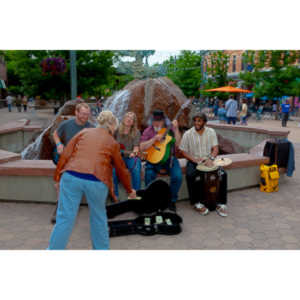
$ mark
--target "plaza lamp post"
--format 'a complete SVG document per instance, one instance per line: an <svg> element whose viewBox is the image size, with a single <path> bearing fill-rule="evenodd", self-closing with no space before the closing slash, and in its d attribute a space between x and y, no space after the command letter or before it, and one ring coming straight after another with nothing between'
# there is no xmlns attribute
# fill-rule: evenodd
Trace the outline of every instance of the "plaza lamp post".
<svg viewBox="0 0 300 300"><path fill-rule="evenodd" d="M71 88L71 100L76 99L77 93L77 75L76 58L76 51L74 50L70 50L70 70Z"/></svg>

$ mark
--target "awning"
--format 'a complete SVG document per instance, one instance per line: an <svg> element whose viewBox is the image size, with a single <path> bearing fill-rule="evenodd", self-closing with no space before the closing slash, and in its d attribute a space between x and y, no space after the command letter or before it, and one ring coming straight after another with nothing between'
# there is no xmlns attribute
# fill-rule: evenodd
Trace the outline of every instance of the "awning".
<svg viewBox="0 0 300 300"><path fill-rule="evenodd" d="M0 88L6 89L5 81L4 80L0 80Z"/></svg>

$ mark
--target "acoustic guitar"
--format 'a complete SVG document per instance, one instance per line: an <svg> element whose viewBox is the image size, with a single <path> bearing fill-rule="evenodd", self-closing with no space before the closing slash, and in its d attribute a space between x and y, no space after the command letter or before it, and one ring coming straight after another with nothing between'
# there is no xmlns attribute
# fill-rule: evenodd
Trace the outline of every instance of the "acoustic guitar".
<svg viewBox="0 0 300 300"><path fill-rule="evenodd" d="M163 135L163 137L161 141L156 141L151 147L146 150L147 153L146 158L147 161L153 164L164 163L168 160L171 154L171 151L172 147L175 143L175 138L169 134L169 132L172 127L172 122L167 128L163 128L159 131L156 133ZM174 119L174 120L178 120L177 119L184 109L189 106L191 100L188 100L187 102L183 104L177 113Z"/></svg>

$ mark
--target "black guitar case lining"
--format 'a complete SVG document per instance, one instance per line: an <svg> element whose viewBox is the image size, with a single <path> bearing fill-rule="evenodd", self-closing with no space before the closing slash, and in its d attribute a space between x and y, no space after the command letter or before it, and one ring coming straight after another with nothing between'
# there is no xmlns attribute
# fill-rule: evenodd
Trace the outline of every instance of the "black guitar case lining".
<svg viewBox="0 0 300 300"><path fill-rule="evenodd" d="M181 228L180 223L182 223L182 218L175 213L162 212L153 215L145 216L140 216L133 220L113 221L108 222L109 228L110 237L122 236L127 235L133 234L150 235L158 234L171 235L179 234L181 232Z"/></svg>

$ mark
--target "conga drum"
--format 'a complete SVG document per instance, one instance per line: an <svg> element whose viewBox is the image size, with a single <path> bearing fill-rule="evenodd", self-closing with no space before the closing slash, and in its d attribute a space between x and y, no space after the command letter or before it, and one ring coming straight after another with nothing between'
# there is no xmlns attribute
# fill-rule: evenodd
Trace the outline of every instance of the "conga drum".
<svg viewBox="0 0 300 300"><path fill-rule="evenodd" d="M202 181L201 183L203 188L204 193L201 197L201 203L205 206L211 211L215 210L217 206L220 188L220 178L221 180L220 168L217 166L210 167L199 165L197 167L198 173L199 171L198 176L200 176Z"/></svg>

